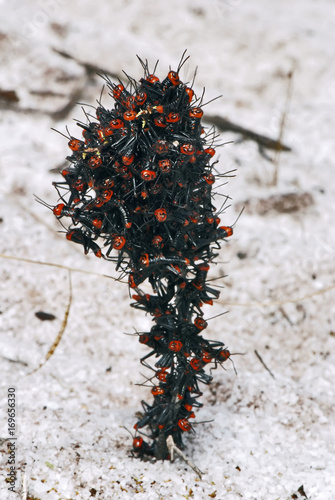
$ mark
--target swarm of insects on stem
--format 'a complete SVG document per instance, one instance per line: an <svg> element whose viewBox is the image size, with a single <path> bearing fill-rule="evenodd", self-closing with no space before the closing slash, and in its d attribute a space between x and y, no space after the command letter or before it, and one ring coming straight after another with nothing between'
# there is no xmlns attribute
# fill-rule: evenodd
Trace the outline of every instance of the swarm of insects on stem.
<svg viewBox="0 0 335 500"><path fill-rule="evenodd" d="M77 123L82 130L81 140L70 136L68 144L72 154L68 157L69 165L62 171L63 181L54 183L61 201L52 210L67 228L66 238L83 246L85 253L92 251L96 256L114 262L123 276L127 275L134 302L130 305L152 315L153 326L150 331L138 333L139 341L151 350L140 360L152 373L151 382L152 403L142 402L143 410L141 417L135 425L136 433L133 442L133 450L140 456L148 455L161 459L171 458L167 443L171 437L176 448L183 449L183 436L194 429L195 410L202 406L200 384L209 384L213 377L205 372L205 367L221 365L231 355L222 342L204 339L203 332L207 327L202 308L205 303L211 305L219 296L218 288L209 285L207 274L220 246L219 241L232 235L232 227L220 225L220 213L213 205L214 164L213 160L216 135L213 129L206 133L201 124L203 97L197 99L192 88L180 80L179 73L186 60L184 53L176 71L170 71L162 82L154 73L150 73L147 61L140 60L144 70L144 77L138 82L128 76L128 88L121 82L117 84L104 77L111 95L115 102L113 109L106 109L100 102L96 110L96 118L88 116L88 124ZM151 284L152 294L146 293L140 288L145 283ZM149 358L154 358L154 365L149 364Z"/></svg>

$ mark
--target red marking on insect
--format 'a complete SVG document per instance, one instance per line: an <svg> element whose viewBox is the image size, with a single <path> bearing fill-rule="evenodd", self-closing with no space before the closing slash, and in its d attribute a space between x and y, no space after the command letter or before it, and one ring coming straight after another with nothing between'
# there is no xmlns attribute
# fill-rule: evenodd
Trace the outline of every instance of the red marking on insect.
<svg viewBox="0 0 335 500"><path fill-rule="evenodd" d="M141 264L145 266L146 267L148 267L150 262L150 259L148 253L144 253L146 254L141 255L140 260Z"/></svg>
<svg viewBox="0 0 335 500"><path fill-rule="evenodd" d="M162 128L166 127L165 119L164 116L158 116L154 118L154 124L158 127Z"/></svg>
<svg viewBox="0 0 335 500"><path fill-rule="evenodd" d="M181 341L171 341L168 346L169 350L173 351L174 352L178 352L182 349L183 345Z"/></svg>
<svg viewBox="0 0 335 500"><path fill-rule="evenodd" d="M198 316L194 321L195 326L200 330L201 330L205 329L208 325L208 324L203 318Z"/></svg>
<svg viewBox="0 0 335 500"><path fill-rule="evenodd" d="M117 250L121 250L124 246L126 242L126 238L124 236L118 235L113 238L113 245L112 243L113 248Z"/></svg>
<svg viewBox="0 0 335 500"><path fill-rule="evenodd" d="M156 219L160 222L164 222L167 218L167 216L166 209L162 208L155 210L154 214L155 214Z"/></svg>
<svg viewBox="0 0 335 500"><path fill-rule="evenodd" d="M189 87L185 87L185 91L188 97L189 102L191 102L193 98L194 95L194 91L190 88Z"/></svg>
<svg viewBox="0 0 335 500"><path fill-rule="evenodd" d="M142 170L141 172L141 176L144 181L151 181L155 179L156 177L156 173L154 171L150 170Z"/></svg>
<svg viewBox="0 0 335 500"><path fill-rule="evenodd" d="M110 189L110 188L114 187L115 184L113 179L108 179L108 178L103 180L102 185L105 188Z"/></svg>
<svg viewBox="0 0 335 500"><path fill-rule="evenodd" d="M175 71L170 71L167 76L168 78L174 86L178 85L180 82L178 73L174 72Z"/></svg>
<svg viewBox="0 0 335 500"><path fill-rule="evenodd" d="M123 85L121 84L114 86L112 93L113 93L114 100L115 99L119 99L122 93L125 89Z"/></svg>
<svg viewBox="0 0 335 500"><path fill-rule="evenodd" d="M203 112L201 108L197 107L196 107L189 109L189 115L191 118L195 118L199 119L203 116Z"/></svg>
<svg viewBox="0 0 335 500"><path fill-rule="evenodd" d="M103 221L101 219L95 218L97 219L93 219L92 222L93 226L98 229L102 229L101 228L103 224Z"/></svg>
<svg viewBox="0 0 335 500"><path fill-rule="evenodd" d="M71 230L66 233L66 238L70 241L74 240L73 241L77 242L76 237L78 233L77 230Z"/></svg>
<svg viewBox="0 0 335 500"><path fill-rule="evenodd" d="M212 355L209 353L205 351L203 351L202 356L202 360L204 363L208 363L211 362L212 358Z"/></svg>
<svg viewBox="0 0 335 500"><path fill-rule="evenodd" d="M215 150L212 148L207 148L206 150L205 148L205 153L206 153L212 157L215 155Z"/></svg>
<svg viewBox="0 0 335 500"><path fill-rule="evenodd" d="M128 156L122 156L122 163L125 165L129 165L133 163L135 156L133 153L132 155Z"/></svg>
<svg viewBox="0 0 335 500"><path fill-rule="evenodd" d="M193 144L189 143L184 143L180 148L181 153L185 155L192 155L195 151L195 146Z"/></svg>
<svg viewBox="0 0 335 500"><path fill-rule="evenodd" d="M212 174L207 174L209 175L204 175L203 178L207 183L207 184L212 185L215 181L215 176Z"/></svg>
<svg viewBox="0 0 335 500"><path fill-rule="evenodd" d="M166 117L166 122L169 123L175 123L179 121L180 121L181 117L179 113L175 112L170 112Z"/></svg>
<svg viewBox="0 0 335 500"><path fill-rule="evenodd" d="M61 175L66 178L70 173L71 175L71 170L68 168L66 168L61 171Z"/></svg>
<svg viewBox="0 0 335 500"><path fill-rule="evenodd" d="M123 114L123 116L124 120L129 122L137 119L137 113L135 111L129 110Z"/></svg>
<svg viewBox="0 0 335 500"><path fill-rule="evenodd" d="M109 201L112 197L114 193L111 189L106 189L101 192L101 196L105 202L105 203Z"/></svg>
<svg viewBox="0 0 335 500"><path fill-rule="evenodd" d="M105 138L103 129L98 129L97 131L98 137L100 141L100 142L104 142Z"/></svg>
<svg viewBox="0 0 335 500"><path fill-rule="evenodd" d="M168 375L166 372L167 368L162 368L162 369L157 371L156 373L156 377L161 381L165 383Z"/></svg>
<svg viewBox="0 0 335 500"><path fill-rule="evenodd" d="M127 109L131 110L135 110L136 106L135 101L135 97L131 95L130 95L125 99L124 104L125 105Z"/></svg>
<svg viewBox="0 0 335 500"><path fill-rule="evenodd" d="M152 388L151 393L155 396L159 395L163 395L165 393L164 389L158 386L156 386Z"/></svg>
<svg viewBox="0 0 335 500"><path fill-rule="evenodd" d="M203 301L205 302L204 303L209 305L213 305L213 300L211 299L207 299Z"/></svg>
<svg viewBox="0 0 335 500"><path fill-rule="evenodd" d="M129 274L129 279L128 277L129 283L130 288L137 288L137 285L135 281L134 276L133 274Z"/></svg>
<svg viewBox="0 0 335 500"><path fill-rule="evenodd" d="M165 173L169 173L171 170L171 161L168 159L162 159L164 160L159 160L158 165L159 169L165 174Z"/></svg>
<svg viewBox="0 0 335 500"><path fill-rule="evenodd" d="M148 342L150 338L149 335L145 334L141 334L139 337L139 342L143 344L149 343Z"/></svg>
<svg viewBox="0 0 335 500"><path fill-rule="evenodd" d="M199 222L199 214L195 212L193 212L190 216L189 214L189 218L191 221L192 222L196 224Z"/></svg>
<svg viewBox="0 0 335 500"><path fill-rule="evenodd" d="M124 127L124 122L120 119L114 119L109 122L109 124L111 129L115 130L120 129Z"/></svg>
<svg viewBox="0 0 335 500"><path fill-rule="evenodd" d="M160 155L168 153L169 145L168 141L160 139L156 142L155 149L156 153Z"/></svg>
<svg viewBox="0 0 335 500"><path fill-rule="evenodd" d="M80 178L70 185L76 190L79 191L85 191L86 187L86 185Z"/></svg>
<svg viewBox="0 0 335 500"><path fill-rule="evenodd" d="M65 204L62 203L57 205L53 208L53 211L54 215L58 217L62 215L63 208L65 207Z"/></svg>
<svg viewBox="0 0 335 500"><path fill-rule="evenodd" d="M104 133L106 137L108 137L114 134L114 129L111 127L107 127L104 129Z"/></svg>
<svg viewBox="0 0 335 500"><path fill-rule="evenodd" d="M178 274L182 276L182 272L179 266L175 264L171 264L171 266L177 273Z"/></svg>
<svg viewBox="0 0 335 500"><path fill-rule="evenodd" d="M83 142L77 139L71 139L68 143L69 148L73 151L79 151L83 146Z"/></svg>
<svg viewBox="0 0 335 500"><path fill-rule="evenodd" d="M230 353L228 349L224 349L222 350L221 350L218 356L218 360L222 362L226 361L230 356Z"/></svg>
<svg viewBox="0 0 335 500"><path fill-rule="evenodd" d="M92 156L88 161L88 164L89 168L94 169L95 169L101 166L102 165L102 161L101 157L96 156Z"/></svg>
<svg viewBox="0 0 335 500"><path fill-rule="evenodd" d="M191 430L191 425L188 421L187 419L181 419L179 420L178 421L178 425L181 429L181 430L186 432L190 430Z"/></svg>
<svg viewBox="0 0 335 500"><path fill-rule="evenodd" d="M221 226L217 229L223 230L221 231L224 231L225 235L224 237L228 237L232 236L233 232L233 228L228 226Z"/></svg>
<svg viewBox="0 0 335 500"><path fill-rule="evenodd" d="M146 102L147 98L147 94L143 91L139 91L135 96L135 101L138 106L141 106Z"/></svg>
<svg viewBox="0 0 335 500"><path fill-rule="evenodd" d="M155 109L158 113L163 114L164 112L164 106L162 105L157 105L159 106L155 106Z"/></svg>
<svg viewBox="0 0 335 500"><path fill-rule="evenodd" d="M139 437L134 438L133 442L133 446L135 449L139 449L142 448L144 440L143 439L140 435Z"/></svg>
<svg viewBox="0 0 335 500"><path fill-rule="evenodd" d="M154 75L155 74L150 74L146 79L148 82L153 83L159 82L159 78Z"/></svg>
<svg viewBox="0 0 335 500"><path fill-rule="evenodd" d="M94 202L95 206L95 207L99 208L103 206L106 202L106 200L101 196L97 196Z"/></svg>
<svg viewBox="0 0 335 500"><path fill-rule="evenodd" d="M161 248L164 246L162 242L163 242L163 238L159 235L156 235L152 240L152 242L153 246Z"/></svg>
<svg viewBox="0 0 335 500"><path fill-rule="evenodd" d="M197 358L195 358L191 360L190 364L192 368L196 371L197 371L202 368L203 364L202 360Z"/></svg>

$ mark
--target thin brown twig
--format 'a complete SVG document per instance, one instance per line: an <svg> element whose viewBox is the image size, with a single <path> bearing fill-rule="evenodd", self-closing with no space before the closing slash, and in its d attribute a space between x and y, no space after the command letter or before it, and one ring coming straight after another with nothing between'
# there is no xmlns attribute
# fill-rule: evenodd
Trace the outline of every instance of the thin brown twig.
<svg viewBox="0 0 335 500"><path fill-rule="evenodd" d="M260 150L264 149L269 149L277 151L278 149L281 151L291 151L291 148L280 141L272 139L236 124L220 116L215 115L215 116L206 115L204 118L205 121L214 125L222 132L229 131L237 133L241 135L246 140L251 140L257 143Z"/></svg>
<svg viewBox="0 0 335 500"><path fill-rule="evenodd" d="M62 324L57 336L53 344L46 355L44 361L40 363L40 365L31 372L26 375L31 375L35 373L40 369L41 369L54 353L61 340L67 325L69 315L72 302L72 290L71 271L69 271L69 297Z"/></svg>
<svg viewBox="0 0 335 500"><path fill-rule="evenodd" d="M288 79L288 84L285 104L280 123L279 134L275 151L274 166L274 170L273 185L276 186L278 181L278 177L280 157L282 149L281 147L284 131L289 110L289 107L292 95L293 82L293 78L294 68L292 68L287 75Z"/></svg>
<svg viewBox="0 0 335 500"><path fill-rule="evenodd" d="M174 442L172 435L169 435L166 440L166 444L169 451L170 457L172 462L174 459L174 454L175 454L182 458L189 467L198 475L201 480L202 478L202 474L203 474L197 466L179 449Z"/></svg>
<svg viewBox="0 0 335 500"><path fill-rule="evenodd" d="M255 353L257 357L261 363L264 367L275 380L275 377L271 371L267 366L260 355L257 351L258 350L254 350Z"/></svg>

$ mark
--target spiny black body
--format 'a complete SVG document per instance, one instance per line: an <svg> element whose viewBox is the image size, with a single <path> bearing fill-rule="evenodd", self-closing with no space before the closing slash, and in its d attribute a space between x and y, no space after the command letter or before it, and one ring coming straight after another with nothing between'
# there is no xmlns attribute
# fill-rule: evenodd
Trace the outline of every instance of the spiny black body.
<svg viewBox="0 0 335 500"><path fill-rule="evenodd" d="M152 455L160 459L169 458L165 440L170 434L178 447L183 448L183 435L193 429L194 409L202 406L198 399L201 395L199 383L209 384L213 378L204 371L206 365L223 363L230 355L223 343L206 340L201 334L208 324L203 318L202 306L218 298L219 292L208 284L207 276L209 265L216 257L212 247L219 248L218 241L232 235L231 227L221 225L212 201L212 187L214 180L212 158L215 152L201 125L202 109L191 88L181 82L178 74L182 64L162 81L149 72L147 63L141 61L144 68L144 77L137 83L130 78L129 91L121 83L117 85L106 79L111 95L115 101L114 109L109 110L100 105L96 109L97 121L77 125L83 129L81 141L70 136L69 146L73 154L67 158L71 164L62 171L64 182L54 183L62 202L52 209L58 219L69 218L67 239L84 246L85 254L92 250L96 256L115 261L118 269L128 276L130 289L134 291L132 306L152 315L154 324L150 331L139 333L139 341L149 347L150 352L140 361L154 372L152 379L158 379L152 387L153 403L142 402L143 415L134 427L140 435L144 428L148 441L138 434L135 438L132 446L139 456ZM152 294L145 294L139 286L148 281L152 288ZM154 366L148 365L149 358L154 358ZM118 256L112 255L114 249Z"/></svg>

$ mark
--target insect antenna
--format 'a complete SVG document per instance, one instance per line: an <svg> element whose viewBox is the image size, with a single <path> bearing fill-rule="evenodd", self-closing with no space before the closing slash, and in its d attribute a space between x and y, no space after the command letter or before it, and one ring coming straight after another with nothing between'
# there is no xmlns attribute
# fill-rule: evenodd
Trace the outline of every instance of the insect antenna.
<svg viewBox="0 0 335 500"><path fill-rule="evenodd" d="M71 139L71 136L68 130L67 126L66 125L66 129L68 133L68 135L66 135L58 130L54 128L51 127L51 131L52 130L61 135L65 138L67 139Z"/></svg>
<svg viewBox="0 0 335 500"><path fill-rule="evenodd" d="M185 57L185 60L184 57L187 51L187 49L185 49L182 55L176 72L179 73L184 64L185 64L190 57L190 56Z"/></svg>

